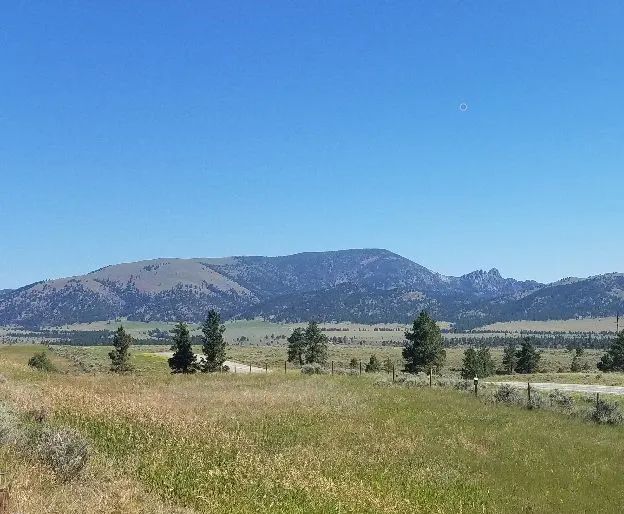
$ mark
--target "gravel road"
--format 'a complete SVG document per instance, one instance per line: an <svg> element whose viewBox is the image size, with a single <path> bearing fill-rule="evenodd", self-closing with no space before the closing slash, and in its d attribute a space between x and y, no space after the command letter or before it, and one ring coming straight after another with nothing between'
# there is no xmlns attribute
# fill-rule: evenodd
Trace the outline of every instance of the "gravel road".
<svg viewBox="0 0 624 514"><path fill-rule="evenodd" d="M605 394L624 395L624 387L618 386L597 385L577 384L567 384L551 382L545 383L535 382L531 382L531 388L533 389L550 391L556 389L567 392L574 392L590 394L600 393L601 394ZM515 387L525 389L527 388L527 382L507 381L502 382L484 382L489 385L506 384Z"/></svg>
<svg viewBox="0 0 624 514"><path fill-rule="evenodd" d="M223 364L230 368L230 372L235 373L264 373L266 369L259 367L253 366L249 367L251 365L238 362L226 360ZM174 352L159 352L154 354L156 355L168 358L172 356ZM198 355L198 361L203 357Z"/></svg>

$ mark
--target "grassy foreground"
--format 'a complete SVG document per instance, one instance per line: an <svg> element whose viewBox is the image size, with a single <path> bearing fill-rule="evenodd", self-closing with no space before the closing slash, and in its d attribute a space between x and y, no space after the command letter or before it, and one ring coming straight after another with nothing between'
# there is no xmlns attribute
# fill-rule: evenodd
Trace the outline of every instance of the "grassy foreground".
<svg viewBox="0 0 624 514"><path fill-rule="evenodd" d="M88 471L76 482L60 485L41 464L29 462L3 448L0 456L11 477L15 512L417 512L618 512L624 500L621 478L624 471L624 430L619 427L595 426L551 412L538 412L485 404L464 393L445 389L378 387L372 378L303 376L295 372L251 375L173 376L153 366L140 375L78 374L71 362L55 356L56 363L67 373L44 374L28 369L26 361L33 348L0 347L0 371L7 380L0 386L1 398L22 412L35 407L46 407L54 424L75 427L88 437L94 450Z"/></svg>

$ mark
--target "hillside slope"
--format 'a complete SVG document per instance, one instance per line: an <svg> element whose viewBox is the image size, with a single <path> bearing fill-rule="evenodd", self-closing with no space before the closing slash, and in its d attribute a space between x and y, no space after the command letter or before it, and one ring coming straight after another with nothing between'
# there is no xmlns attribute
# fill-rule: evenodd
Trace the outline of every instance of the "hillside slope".
<svg viewBox="0 0 624 514"><path fill-rule="evenodd" d="M497 270L477 271L458 277L441 275L397 254L382 249L357 249L328 252L313 252L277 257L246 256L222 258L158 259L108 266L85 275L37 283L0 293L0 324L13 324L31 327L93 321L121 317L143 321L201 320L209 308L217 308L226 318L260 316L272 319L293 321L310 319L370 322L408 321L422 308L428 309L438 318L456 322L465 329L488 322L521 319L541 319L610 314L616 311L624 298L624 275L613 274L585 279L568 279L549 285L503 278Z"/></svg>

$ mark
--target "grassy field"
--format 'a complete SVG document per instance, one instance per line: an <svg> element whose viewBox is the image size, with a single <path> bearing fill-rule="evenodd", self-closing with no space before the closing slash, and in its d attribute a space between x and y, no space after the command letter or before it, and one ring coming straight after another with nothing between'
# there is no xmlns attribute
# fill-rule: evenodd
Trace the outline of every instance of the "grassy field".
<svg viewBox="0 0 624 514"><path fill-rule="evenodd" d="M616 328L616 317L591 318L560 320L536 321L521 321L501 322L495 323L481 327L479 330L498 332L518 332L522 331L551 332L600 332L604 331L615 332ZM624 319L619 327L624 328Z"/></svg>
<svg viewBox="0 0 624 514"><path fill-rule="evenodd" d="M174 376L168 374L162 358L136 351L133 362L143 371L132 376L116 376L106 373L79 373L75 362L62 357L52 356L62 373L46 374L29 369L25 361L38 347L0 346L0 370L5 380L0 389L0 398L21 412L44 407L50 414L51 424L76 428L90 440L93 455L87 471L76 481L62 485L47 468L3 447L1 460L13 483L12 494L15 512L320 512L618 512L624 500L621 478L624 468L624 429L617 427L596 426L552 412L537 412L485 404L468 394L448 389L376 387L374 377L304 376L297 372L252 375ZM101 360L106 349L99 348L81 356Z"/></svg>

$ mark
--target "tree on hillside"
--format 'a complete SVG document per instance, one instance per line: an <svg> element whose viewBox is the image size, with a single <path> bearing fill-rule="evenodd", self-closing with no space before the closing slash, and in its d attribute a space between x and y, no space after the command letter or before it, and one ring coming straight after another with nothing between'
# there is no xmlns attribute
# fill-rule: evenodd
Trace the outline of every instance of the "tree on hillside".
<svg viewBox="0 0 624 514"><path fill-rule="evenodd" d="M305 364L304 363L305 343L305 334L303 328L297 327L293 332L287 339L288 345L288 361L294 363L301 365Z"/></svg>
<svg viewBox="0 0 624 514"><path fill-rule="evenodd" d="M327 360L328 351L327 347L328 341L326 335L322 333L316 322L310 321L304 333L305 346L304 357L305 363L310 364L315 363L320 364L324 364Z"/></svg>
<svg viewBox="0 0 624 514"><path fill-rule="evenodd" d="M605 372L620 371L624 371L624 331L621 331L598 363L598 369Z"/></svg>
<svg viewBox="0 0 624 514"><path fill-rule="evenodd" d="M121 373L131 371L132 367L130 363L130 354L129 349L133 341L131 336L124 330L123 326L120 326L115 333L112 341L113 349L108 355L111 360L111 371Z"/></svg>
<svg viewBox="0 0 624 514"><path fill-rule="evenodd" d="M416 373L423 371L428 373L434 367L441 368L445 362L446 354L443 345L443 341L440 329L432 318L423 310L413 322L412 332L408 331L405 334L407 341L402 353L406 362L405 369L407 372Z"/></svg>
<svg viewBox="0 0 624 514"><path fill-rule="evenodd" d="M516 353L517 362L515 369L516 372L524 374L533 373L537 372L541 356L540 352L537 351L530 338L528 337L523 340L520 348Z"/></svg>
<svg viewBox="0 0 624 514"><path fill-rule="evenodd" d="M483 347L478 350L471 348L466 349L464 353L463 363L461 373L462 378L467 379L475 377L483 378L492 375L494 372L494 363L491 356L489 348Z"/></svg>
<svg viewBox="0 0 624 514"><path fill-rule="evenodd" d="M226 343L223 336L225 331L225 327L221 322L220 314L212 308L208 313L207 317L202 326L202 351L204 356L200 366L201 372L213 372L222 370L226 357Z"/></svg>
<svg viewBox="0 0 624 514"><path fill-rule="evenodd" d="M511 343L504 348L502 362L504 372L508 374L512 374L516 367L517 361L516 352L516 348L515 344Z"/></svg>
<svg viewBox="0 0 624 514"><path fill-rule="evenodd" d="M381 371L381 364L379 360L376 355L377 354L371 354L369 361L366 365L365 368L365 372L370 373L375 373Z"/></svg>
<svg viewBox="0 0 624 514"><path fill-rule="evenodd" d="M192 350L190 334L186 323L179 322L173 329L173 343L171 349L174 353L172 357L167 360L173 373L192 373L196 371L197 367L196 357Z"/></svg>

